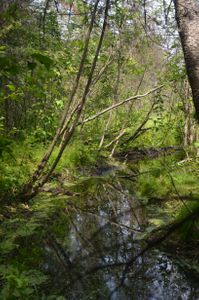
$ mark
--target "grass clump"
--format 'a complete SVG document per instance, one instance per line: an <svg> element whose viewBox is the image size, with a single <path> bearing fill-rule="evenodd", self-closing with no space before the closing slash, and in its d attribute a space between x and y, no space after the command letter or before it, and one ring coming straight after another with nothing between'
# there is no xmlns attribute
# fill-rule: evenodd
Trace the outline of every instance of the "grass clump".
<svg viewBox="0 0 199 300"><path fill-rule="evenodd" d="M5 198L5 197L14 195L29 178L33 173L37 165L40 161L46 151L47 151L48 145L35 143L31 143L31 139L19 142L11 141L8 148L2 151L0 158L0 198ZM54 173L61 173L66 171L70 173L75 174L77 170L81 168L85 168L95 163L97 159L97 151L95 151L93 147L80 141L74 140L66 149ZM50 167L60 149L56 148L47 166L47 170Z"/></svg>
<svg viewBox="0 0 199 300"><path fill-rule="evenodd" d="M0 198L1 198L8 194L11 195L18 191L21 186L27 181L29 177L32 173L34 169L36 164L38 163L41 158L44 151L44 145L40 144L32 144L27 141L15 142L17 141L12 141L10 145L9 151L3 151L0 160L0 171L1 169L0 176Z"/></svg>
<svg viewBox="0 0 199 300"><path fill-rule="evenodd" d="M138 187L140 195L145 197L152 198L160 198L165 197L172 198L173 196L178 197L183 196L192 198L192 196L196 197L199 196L198 181L199 174L195 171L198 164L198 160L197 158L193 161L183 164L179 164L178 160L174 156L160 157L159 159L141 162L139 166L141 175L138 179Z"/></svg>

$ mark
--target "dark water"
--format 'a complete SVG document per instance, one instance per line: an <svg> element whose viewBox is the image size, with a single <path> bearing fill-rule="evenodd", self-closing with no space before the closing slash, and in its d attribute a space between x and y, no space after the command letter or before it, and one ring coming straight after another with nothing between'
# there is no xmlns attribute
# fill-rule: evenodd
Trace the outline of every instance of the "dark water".
<svg viewBox="0 0 199 300"><path fill-rule="evenodd" d="M38 200L34 207L34 213L20 219L13 224L7 223L7 230L12 231L16 227L17 236L14 244L4 257L4 263L11 264L21 270L35 269L47 275L48 279L41 285L37 285L30 296L7 298L8 299L99 299L125 300L129 299L142 300L176 300L199 299L199 283L186 268L182 268L176 260L164 248L156 247L149 249L144 254L139 256L145 246L144 240L145 234L155 227L152 221L160 216L166 221L168 216L164 212L164 207L156 204L146 204L138 199L134 193L136 183L129 180L113 177L106 178L101 177L88 179L72 189L76 192L80 192L81 196L72 197L68 199L52 198L51 200L44 198ZM28 228L26 233L20 233L24 228Z"/></svg>

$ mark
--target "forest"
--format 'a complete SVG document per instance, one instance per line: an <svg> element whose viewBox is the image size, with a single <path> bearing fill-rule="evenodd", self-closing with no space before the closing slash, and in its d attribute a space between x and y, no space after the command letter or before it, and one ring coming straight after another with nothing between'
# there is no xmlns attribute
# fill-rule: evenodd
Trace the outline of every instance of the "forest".
<svg viewBox="0 0 199 300"><path fill-rule="evenodd" d="M89 300L199 300L199 101L199 0L0 0L0 299L5 300Z"/></svg>

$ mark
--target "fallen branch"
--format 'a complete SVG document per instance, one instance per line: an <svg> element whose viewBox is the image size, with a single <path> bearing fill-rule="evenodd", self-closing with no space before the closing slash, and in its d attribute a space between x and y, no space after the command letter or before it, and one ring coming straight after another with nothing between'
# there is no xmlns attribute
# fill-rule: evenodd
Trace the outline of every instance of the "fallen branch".
<svg viewBox="0 0 199 300"><path fill-rule="evenodd" d="M161 85L157 87L152 89L146 93L145 94L133 96L126 99L107 108L92 116L85 119L79 123L77 124L79 125L84 124L93 120L97 118L111 110L115 109L131 101L143 98L154 92L158 91L164 87L164 85Z"/></svg>
<svg viewBox="0 0 199 300"><path fill-rule="evenodd" d="M155 105L157 103L155 102L154 101L150 109L147 113L143 121L140 125L135 131L133 135L126 140L128 141L124 141L123 144L126 143L127 143L134 140L140 135L141 131L143 132L143 128L148 121Z"/></svg>
<svg viewBox="0 0 199 300"><path fill-rule="evenodd" d="M124 132L123 131L127 125L131 112L133 106L133 102L132 102L129 107L128 111L127 116L124 123L123 124L121 129L120 132ZM134 96L137 96L144 79L146 72L147 68L146 66L140 80L135 93ZM111 152L110 156L112 157L114 155L116 147L118 146L120 139L123 135L123 134L112 144L114 144L112 149Z"/></svg>
<svg viewBox="0 0 199 300"><path fill-rule="evenodd" d="M118 141L122 136L126 134L126 129L123 129L118 136L114 139L108 144L104 147L107 148L109 148L112 144Z"/></svg>

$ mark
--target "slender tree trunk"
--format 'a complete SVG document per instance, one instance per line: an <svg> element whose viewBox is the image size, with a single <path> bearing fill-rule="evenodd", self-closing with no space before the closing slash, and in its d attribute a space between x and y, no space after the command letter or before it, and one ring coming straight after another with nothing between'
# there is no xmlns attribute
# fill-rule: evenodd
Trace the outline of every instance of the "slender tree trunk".
<svg viewBox="0 0 199 300"><path fill-rule="evenodd" d="M199 2L196 0L174 0L175 9L177 22L184 55L187 73L190 84L192 90L193 100L196 112L197 119L199 120Z"/></svg>
<svg viewBox="0 0 199 300"><path fill-rule="evenodd" d="M95 17L99 0L96 0L90 25L86 36L84 49L81 60L78 72L76 78L69 100L66 102L62 118L59 126L57 129L56 133L50 146L48 150L38 165L37 168L31 178L29 182L24 185L23 189L22 194L29 194L32 190L35 183L39 180L40 176L42 176L44 169L46 166L49 159L50 158L59 139L63 128L67 119L69 110L72 103L75 95L79 86L80 77L81 77L84 65L85 60L87 56L88 49L90 38L94 23L95 19ZM70 115L69 118L70 120Z"/></svg>
<svg viewBox="0 0 199 300"><path fill-rule="evenodd" d="M114 90L114 96L113 103L117 103L118 97L118 91L120 82L121 72L121 52L119 49L118 54L117 71L117 79L115 83ZM107 123L106 124L103 134L101 138L99 146L98 151L102 148L104 142L105 136L108 130L112 119L113 111L111 110L109 114L109 118Z"/></svg>
<svg viewBox="0 0 199 300"><path fill-rule="evenodd" d="M35 174L33 175L34 177L28 184L23 191L23 198L29 199L36 195L41 187L46 183L56 167L68 143L71 139L74 133L77 126L85 104L87 99L87 97L90 87L100 51L101 49L107 24L108 12L110 0L106 0L106 4L104 16L104 20L100 38L92 64L91 68L83 94L80 102L78 107L76 111L76 116L74 116L74 120L66 133L65 138L59 151L56 157L49 170L45 173L42 172L40 168L41 164L39 166L36 172L37 177L35 179ZM69 103L71 105L72 102L77 90L79 84L79 80L81 75L87 52L92 26L90 25L88 36L83 55L82 60L80 64L80 68L72 93ZM44 156L44 158L41 163L42 163L42 171L44 162L46 164L53 150L57 140L60 136L63 127L68 115L69 106L68 106L65 113L62 118L61 125L58 129L50 149L47 161ZM97 0L95 6L95 13L96 11L99 0ZM38 169L40 172L41 178L39 178L38 173ZM92 18L92 25L94 20L94 15ZM32 184L34 179L35 184L36 185Z"/></svg>
<svg viewBox="0 0 199 300"><path fill-rule="evenodd" d="M79 106L77 110L77 113L73 123L72 124L65 137L65 139L63 143L62 142L62 146L59 150L58 154L49 171L42 177L40 181L36 186L33 192L33 193L37 192L39 188L43 186L48 180L52 173L56 167L67 145L74 133L78 123L84 107L85 103L86 102L93 76L96 66L98 58L102 46L103 38L104 40L105 31L107 24L108 13L109 5L109 1L111 0L107 0L105 9L104 20L102 29L101 34L98 45L96 51L88 78L86 86Z"/></svg>

